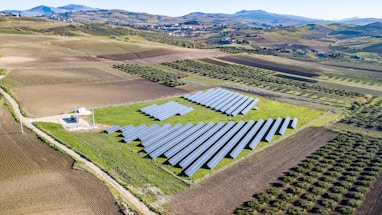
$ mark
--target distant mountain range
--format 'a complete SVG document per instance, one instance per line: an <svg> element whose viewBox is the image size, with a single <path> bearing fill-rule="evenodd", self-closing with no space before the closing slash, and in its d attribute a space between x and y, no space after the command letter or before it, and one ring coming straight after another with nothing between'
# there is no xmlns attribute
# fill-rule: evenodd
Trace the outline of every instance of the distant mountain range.
<svg viewBox="0 0 382 215"><path fill-rule="evenodd" d="M242 24L256 26L275 26L279 25L288 26L296 26L310 24L339 23L343 24L364 25L377 22L382 22L382 19L372 18L352 18L340 20L327 20L313 19L305 17L289 15L284 15L271 13L261 10L244 10L233 14L211 13L204 13L198 12L192 13L179 17L174 17L132 12L121 10L109 10L93 8L81 5L70 4L62 7L52 7L43 5L27 10L22 11L18 10L11 10L1 11L4 13L26 16L36 16L49 18L66 19L70 19L83 22L96 21L105 23L128 24L159 24L167 23L169 24L182 22L193 21L218 24L228 23L233 24Z"/></svg>
<svg viewBox="0 0 382 215"><path fill-rule="evenodd" d="M43 5L35 7L31 9L27 10L6 10L1 12L5 13L18 15L25 16L47 16L55 14L64 13L70 13L83 11L100 10L98 9L89 7L81 5L70 4L65 6L59 7L52 7Z"/></svg>

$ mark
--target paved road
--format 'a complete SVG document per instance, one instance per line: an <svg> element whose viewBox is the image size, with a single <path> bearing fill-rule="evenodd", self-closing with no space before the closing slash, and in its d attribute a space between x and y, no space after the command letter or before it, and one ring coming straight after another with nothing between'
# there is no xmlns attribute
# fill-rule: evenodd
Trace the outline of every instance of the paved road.
<svg viewBox="0 0 382 215"><path fill-rule="evenodd" d="M25 126L29 128L37 134L44 138L53 144L57 147L64 151L74 159L77 161L83 162L86 165L96 174L110 185L116 190L117 190L122 197L131 204L135 206L141 213L148 215L154 215L155 213L153 212L144 204L127 190L96 165L82 157L74 151L57 141L50 136L33 125L28 118L22 116L20 110L19 106L15 100L7 93L0 87L0 94L3 94L4 96L9 102L12 106L17 116L22 122Z"/></svg>

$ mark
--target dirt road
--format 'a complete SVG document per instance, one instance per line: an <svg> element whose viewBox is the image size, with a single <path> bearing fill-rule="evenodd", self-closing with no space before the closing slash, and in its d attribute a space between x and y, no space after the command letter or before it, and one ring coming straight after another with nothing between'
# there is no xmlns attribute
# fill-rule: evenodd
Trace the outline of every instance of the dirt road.
<svg viewBox="0 0 382 215"><path fill-rule="evenodd" d="M155 214L145 205L138 199L122 186L97 166L82 157L74 151L65 146L34 126L29 120L29 119L22 116L18 105L12 97L8 94L0 87L0 94L3 94L4 96L9 102L12 106L15 112L17 117L21 120L24 125L40 136L44 138L62 150L70 156L75 160L83 163L89 167L97 176L101 178L114 188L116 190L117 190L124 199L136 207L141 213L151 215Z"/></svg>

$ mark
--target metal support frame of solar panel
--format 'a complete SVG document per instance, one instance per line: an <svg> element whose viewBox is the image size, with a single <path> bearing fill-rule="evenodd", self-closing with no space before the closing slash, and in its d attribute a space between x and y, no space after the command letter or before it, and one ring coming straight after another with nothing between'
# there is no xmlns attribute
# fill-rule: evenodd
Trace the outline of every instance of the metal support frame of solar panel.
<svg viewBox="0 0 382 215"><path fill-rule="evenodd" d="M169 128L170 127L172 126L168 123L166 123L156 130L155 130L149 134L148 134L144 136L139 137L139 139L140 139L142 143L147 140L153 137L154 137L159 134L163 131Z"/></svg>
<svg viewBox="0 0 382 215"><path fill-rule="evenodd" d="M168 135L174 132L182 127L182 124L179 123L173 126L168 129L165 130L158 135L154 137L143 142L142 141L142 145L147 146L143 149L147 152L150 152L145 149L151 146L151 145Z"/></svg>
<svg viewBox="0 0 382 215"><path fill-rule="evenodd" d="M238 131L238 128L241 128L244 123L242 121L238 123L232 123L231 125L227 124L224 128L226 128L225 130L220 133L218 139L213 140L212 138L211 140L211 144L206 143L199 147L202 151L199 156L188 168L184 171L187 176L191 176L209 160L228 140L228 139L232 137L232 135Z"/></svg>
<svg viewBox="0 0 382 215"><path fill-rule="evenodd" d="M243 103L250 98L246 96L242 96L237 102L230 107L224 112L228 115L234 116L236 115L233 115L233 112L239 108L240 108Z"/></svg>
<svg viewBox="0 0 382 215"><path fill-rule="evenodd" d="M164 154L165 157L169 158L174 156L175 155L189 144L192 142L216 124L212 122L211 122L209 123L193 133L186 138L179 142L172 148L166 152Z"/></svg>
<svg viewBox="0 0 382 215"><path fill-rule="evenodd" d="M222 93L219 93L216 97L212 99L207 103L206 104L205 106L211 108L215 107L216 106L222 102L224 101L224 99L230 95L230 92L226 90L222 89L221 92Z"/></svg>
<svg viewBox="0 0 382 215"><path fill-rule="evenodd" d="M222 112L228 114L226 115L230 115L227 113L228 108L229 109L239 101L244 96L240 95L236 95L238 96L234 97L234 99L233 99L220 110Z"/></svg>
<svg viewBox="0 0 382 215"><path fill-rule="evenodd" d="M231 152L229 155L231 158L236 158L239 154L251 140L253 137L258 131L265 121L262 119L259 120L258 120L254 126L250 128L233 150Z"/></svg>
<svg viewBox="0 0 382 215"><path fill-rule="evenodd" d="M265 141L270 142L278 129L279 128L282 121L282 118L280 117L278 117L267 134L264 139Z"/></svg>
<svg viewBox="0 0 382 215"><path fill-rule="evenodd" d="M212 93L214 93L212 92L216 90L213 88L205 92L203 92L200 94L194 97L191 97L191 101L198 103L199 103L199 101L205 98L206 97L207 97Z"/></svg>
<svg viewBox="0 0 382 215"><path fill-rule="evenodd" d="M150 128L145 125L141 125L139 126L134 128L126 132L122 133L123 137L124 137L124 141L127 143L136 139L138 139L137 133L138 134L145 131L145 130Z"/></svg>
<svg viewBox="0 0 382 215"><path fill-rule="evenodd" d="M287 128L290 123L291 118L288 116L284 119L284 120L280 128L277 133L280 135L284 135L285 132Z"/></svg>
<svg viewBox="0 0 382 215"><path fill-rule="evenodd" d="M132 125L127 125L129 126L125 126L122 130L121 128L121 132L122 136L126 137L127 136L131 134L131 133L136 131L144 127L148 127L146 125L142 125L135 127Z"/></svg>
<svg viewBox="0 0 382 215"><path fill-rule="evenodd" d="M211 89L205 92L200 91L191 96L188 94L182 97L199 104L224 113L228 115L234 116L240 113L245 114L252 109L252 108L258 101L258 99L252 99L249 102L248 99L243 99L244 95L243 95L220 88L216 89Z"/></svg>
<svg viewBox="0 0 382 215"><path fill-rule="evenodd" d="M151 111L144 112L147 114L161 121L170 117L177 114L177 103L171 101L169 102L168 102Z"/></svg>
<svg viewBox="0 0 382 215"><path fill-rule="evenodd" d="M223 89L219 88L221 89L218 89L209 94L202 99L201 99L197 102L201 105L206 106L206 104L212 100L214 98L220 95L221 92L223 92Z"/></svg>
<svg viewBox="0 0 382 215"><path fill-rule="evenodd" d="M224 107L227 104L233 99L237 96L237 94L231 93L232 94L228 94L230 95L223 100L225 101L223 101L219 104L216 106L212 108L215 110L220 111L220 109Z"/></svg>
<svg viewBox="0 0 382 215"><path fill-rule="evenodd" d="M189 107L186 109L182 110L177 113L182 116L185 115L190 112L193 111L193 108Z"/></svg>
<svg viewBox="0 0 382 215"><path fill-rule="evenodd" d="M188 113L194 109L182 105L173 101L170 101L166 103L159 106L154 104L140 109L140 111L152 117L161 121L162 121L168 118L177 114L182 115L184 115Z"/></svg>
<svg viewBox="0 0 382 215"><path fill-rule="evenodd" d="M197 100L195 102L199 104L199 105L203 105L212 99L215 95L217 90L207 93Z"/></svg>
<svg viewBox="0 0 382 215"><path fill-rule="evenodd" d="M196 139L191 143L170 159L168 160L170 164L174 166L190 154L194 150L201 145L205 141L209 138L216 132L226 124L224 122L220 122L208 130L203 134Z"/></svg>
<svg viewBox="0 0 382 215"><path fill-rule="evenodd" d="M250 111L253 107L254 106L256 105L259 100L257 97L256 99L255 99L250 103L248 104L246 108L241 111L240 113L244 115Z"/></svg>
<svg viewBox="0 0 382 215"><path fill-rule="evenodd" d="M250 122L244 123L239 127L240 124L240 122L234 127L236 128L237 126L239 130L232 137L229 141L229 142L225 144L223 148L207 163L207 167L211 169L215 167L229 152L247 132L253 125L255 122L252 120L248 121Z"/></svg>
<svg viewBox="0 0 382 215"><path fill-rule="evenodd" d="M118 130L122 133L125 132L127 130L134 128L134 126L132 125L128 125L123 127L122 127Z"/></svg>
<svg viewBox="0 0 382 215"><path fill-rule="evenodd" d="M235 116L242 112L254 99L252 97L248 97L248 99L246 100L237 108L230 114L233 116Z"/></svg>
<svg viewBox="0 0 382 215"><path fill-rule="evenodd" d="M109 134L117 131L120 130L120 126L119 125L115 125L105 130L105 133Z"/></svg>
<svg viewBox="0 0 382 215"><path fill-rule="evenodd" d="M200 146L196 146L194 150L182 160L179 164L183 169L186 168L199 157L213 144L221 138L224 134L225 133L234 126L235 122L232 122L232 121L225 124L215 132L204 140L198 145Z"/></svg>
<svg viewBox="0 0 382 215"><path fill-rule="evenodd" d="M165 144L163 144L158 148L154 151L149 154L150 158L154 158L158 157L163 154L168 150L183 140L187 138L195 132L196 132L204 126L206 125L202 122L199 123L193 126L187 130L183 133L182 133L170 140L166 140Z"/></svg>
<svg viewBox="0 0 382 215"><path fill-rule="evenodd" d="M269 118L266 122L262 127L260 130L253 139L249 145L250 150L251 149L254 149L260 142L266 134L266 132L267 132L274 121L272 118Z"/></svg>
<svg viewBox="0 0 382 215"><path fill-rule="evenodd" d="M125 128L121 134L124 138L125 137L129 135L130 135L131 131L135 130L135 128L133 125L132 127L126 128Z"/></svg>
<svg viewBox="0 0 382 215"><path fill-rule="evenodd" d="M139 139L140 137L146 135L144 134L150 133L155 130L159 127L157 124L155 124L149 127L143 128L138 130L134 130L132 133L131 131L128 133L123 133L122 135L125 137L124 140L126 143Z"/></svg>
<svg viewBox="0 0 382 215"><path fill-rule="evenodd" d="M175 155L168 160L169 163L174 166L175 165L180 161L183 159L197 147L210 137L213 134L223 126L224 126L225 123L223 122L219 122L219 123L210 128L193 140L183 148Z"/></svg>
<svg viewBox="0 0 382 215"><path fill-rule="evenodd" d="M170 133L164 137L152 144L149 144L149 146L145 147L144 150L146 153L150 153L156 150L166 144L170 141L177 137L177 136L181 135L186 131L190 129L193 125L190 123L189 123L184 126L181 127L173 132ZM152 158L153 158L150 154L148 155Z"/></svg>
<svg viewBox="0 0 382 215"><path fill-rule="evenodd" d="M294 129L297 127L298 119L299 118L294 117L294 118L290 126L293 130Z"/></svg>

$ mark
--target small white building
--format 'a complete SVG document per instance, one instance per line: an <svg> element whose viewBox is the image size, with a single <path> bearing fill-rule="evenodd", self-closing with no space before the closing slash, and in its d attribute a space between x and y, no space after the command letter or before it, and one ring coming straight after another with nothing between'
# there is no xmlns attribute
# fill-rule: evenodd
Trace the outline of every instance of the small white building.
<svg viewBox="0 0 382 215"><path fill-rule="evenodd" d="M81 107L75 110L75 112L79 114L82 114L87 112L86 108L85 107Z"/></svg>

